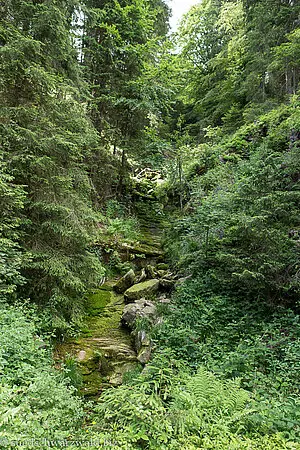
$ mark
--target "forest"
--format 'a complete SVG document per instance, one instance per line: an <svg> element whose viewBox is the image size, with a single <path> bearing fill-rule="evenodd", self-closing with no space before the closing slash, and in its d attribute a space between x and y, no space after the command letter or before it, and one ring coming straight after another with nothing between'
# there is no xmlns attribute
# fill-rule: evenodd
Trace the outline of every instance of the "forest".
<svg viewBox="0 0 300 450"><path fill-rule="evenodd" d="M170 31L171 2L167 0L5 0L0 2L0 439L0 449L45 449L196 450L300 450L300 213L300 3L296 0L201 0L184 15L176 31Z"/></svg>

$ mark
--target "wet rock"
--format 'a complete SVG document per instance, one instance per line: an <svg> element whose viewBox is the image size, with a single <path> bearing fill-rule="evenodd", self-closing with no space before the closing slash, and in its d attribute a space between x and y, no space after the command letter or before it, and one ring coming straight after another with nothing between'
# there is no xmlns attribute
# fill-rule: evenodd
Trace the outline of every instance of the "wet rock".
<svg viewBox="0 0 300 450"><path fill-rule="evenodd" d="M133 302L144 297L148 297L158 291L160 282L158 279L151 279L138 284L134 285L125 291L124 296L125 301L128 303Z"/></svg>
<svg viewBox="0 0 300 450"><path fill-rule="evenodd" d="M156 314L156 309L155 305L151 302L143 298L136 301L125 306L121 320L124 325L132 329L133 329L138 318L146 318L150 320L150 321L154 321Z"/></svg>
<svg viewBox="0 0 300 450"><path fill-rule="evenodd" d="M114 287L114 290L118 293L123 293L134 284L135 280L135 274L133 270L131 268L124 276L120 278Z"/></svg>

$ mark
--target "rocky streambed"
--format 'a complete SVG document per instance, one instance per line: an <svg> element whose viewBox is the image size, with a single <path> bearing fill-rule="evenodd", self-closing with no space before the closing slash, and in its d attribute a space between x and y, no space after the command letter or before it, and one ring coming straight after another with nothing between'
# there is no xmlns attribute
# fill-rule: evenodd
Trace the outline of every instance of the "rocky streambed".
<svg viewBox="0 0 300 450"><path fill-rule="evenodd" d="M132 244L124 243L118 250L122 260L131 262L135 268L119 279L108 281L88 296L87 301L87 317L78 337L57 345L56 352L56 360L61 361L67 358L76 359L83 381L81 391L84 396L98 397L105 388L121 384L125 373L148 362L150 358L152 349L152 342L146 329L160 322L158 312L157 303L169 303L168 294L176 282L176 278L169 270L165 263L160 241L162 233L162 221L160 211L153 211L153 202L143 202L140 206L139 218L141 224L140 241ZM143 328L140 323L144 321L147 326Z"/></svg>
<svg viewBox="0 0 300 450"><path fill-rule="evenodd" d="M113 289L113 282L108 282L89 295L87 301L87 318L78 338L70 339L67 342L57 345L56 352L56 359L75 358L78 363L78 367L83 379L83 384L81 389L81 393L86 396L96 396L100 394L102 390L109 386L117 385L122 382L123 374L127 371L133 369L137 363L136 354L133 344L133 339L129 330L121 326L121 318L125 304L123 295L117 294Z"/></svg>
<svg viewBox="0 0 300 450"><path fill-rule="evenodd" d="M151 339L143 328L136 329L137 319L145 319L151 326L160 321L157 309L157 303L169 303L167 296L170 286L167 281L173 286L175 282L173 275L167 270L165 264L160 264L156 266L147 266L135 274L133 269L117 281L111 281L104 284L97 290L90 294L87 300L87 313L86 326L82 328L78 338L70 339L66 342L58 345L56 351L56 360L71 357L77 360L79 370L83 379L82 394L86 396L97 396L107 387L121 384L124 374L138 366L146 364L150 359L152 348Z"/></svg>

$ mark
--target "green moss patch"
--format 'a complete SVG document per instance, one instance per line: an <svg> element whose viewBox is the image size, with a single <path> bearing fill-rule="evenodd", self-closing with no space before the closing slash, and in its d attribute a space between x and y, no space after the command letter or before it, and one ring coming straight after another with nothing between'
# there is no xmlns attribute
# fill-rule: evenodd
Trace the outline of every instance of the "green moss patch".
<svg viewBox="0 0 300 450"><path fill-rule="evenodd" d="M87 311L88 315L84 325L81 330L81 335L75 339L71 339L58 347L57 353L61 359L65 355L70 355L78 360L79 353L83 351L86 353L83 359L77 363L83 378L83 386L80 392L85 396L97 396L106 387L120 383L123 372L126 372L128 366L132 367L135 363L135 354L132 348L132 339L130 333L125 329L121 327L120 321L124 306L124 300L123 296L115 293L112 289L113 283L110 283L91 293L87 299Z"/></svg>
<svg viewBox="0 0 300 450"><path fill-rule="evenodd" d="M159 286L159 280L157 279L151 279L135 285L130 288L124 293L124 297L127 302L133 301L139 299L143 297L148 297L150 296L158 290Z"/></svg>

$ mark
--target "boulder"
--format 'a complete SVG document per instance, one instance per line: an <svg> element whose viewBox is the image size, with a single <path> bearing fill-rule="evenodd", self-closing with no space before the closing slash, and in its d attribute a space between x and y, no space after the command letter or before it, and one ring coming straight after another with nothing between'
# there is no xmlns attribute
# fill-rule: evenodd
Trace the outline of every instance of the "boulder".
<svg viewBox="0 0 300 450"><path fill-rule="evenodd" d="M139 353L142 348L142 347L146 347L151 346L151 342L145 330L140 330L135 333L135 347L137 352Z"/></svg>
<svg viewBox="0 0 300 450"><path fill-rule="evenodd" d="M145 347L142 347L142 348L137 357L138 361L142 364L147 364L149 361L151 357L151 347L149 346Z"/></svg>
<svg viewBox="0 0 300 450"><path fill-rule="evenodd" d="M136 320L139 318L147 318L151 321L154 321L156 316L156 308L154 304L144 298L143 298L136 301L125 306L121 319L121 322L126 326L132 329L134 328Z"/></svg>
<svg viewBox="0 0 300 450"><path fill-rule="evenodd" d="M118 364L120 363L116 363L113 367L113 372L109 377L109 383L113 386L117 386L121 385L123 381L123 377L126 372L133 370L136 366L136 362L131 362L124 364L125 363Z"/></svg>
<svg viewBox="0 0 300 450"><path fill-rule="evenodd" d="M140 330L135 332L135 347L137 351L138 354L137 359L140 363L145 364L149 362L151 355L152 347L152 343L145 330Z"/></svg>
<svg viewBox="0 0 300 450"><path fill-rule="evenodd" d="M118 293L122 294L123 293L134 284L135 280L135 274L133 270L131 268L124 276L120 278L114 287L114 290Z"/></svg>
<svg viewBox="0 0 300 450"><path fill-rule="evenodd" d="M174 288L176 282L175 280L165 279L167 278L163 278L159 280L159 287L163 289L163 290L170 291Z"/></svg>
<svg viewBox="0 0 300 450"><path fill-rule="evenodd" d="M145 270L144 267L141 271L141 272L137 280L137 283L140 283L146 280L147 279L147 275Z"/></svg>
<svg viewBox="0 0 300 450"><path fill-rule="evenodd" d="M155 279L157 275L156 271L154 267L152 265L148 264L145 268L146 273L148 277L148 278L153 279Z"/></svg>
<svg viewBox="0 0 300 450"><path fill-rule="evenodd" d="M130 287L130 288L125 291L124 296L125 302L130 303L135 301L144 297L148 297L158 291L160 283L158 279L151 279L137 284Z"/></svg>

